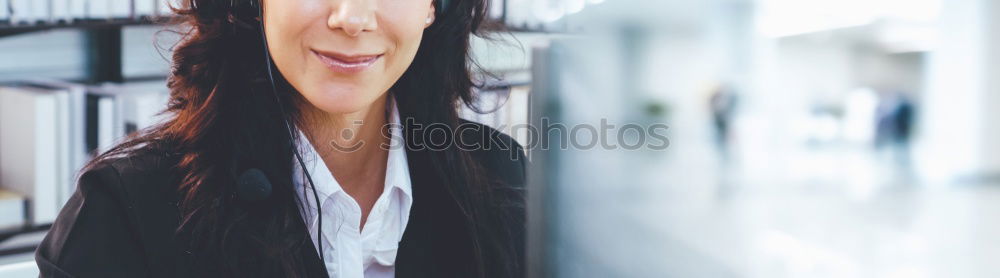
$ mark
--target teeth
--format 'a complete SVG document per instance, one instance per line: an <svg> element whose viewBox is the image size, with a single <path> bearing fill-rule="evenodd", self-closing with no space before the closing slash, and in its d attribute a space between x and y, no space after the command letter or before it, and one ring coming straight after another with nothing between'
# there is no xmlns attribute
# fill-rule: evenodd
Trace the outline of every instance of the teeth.
<svg viewBox="0 0 1000 278"><path fill-rule="evenodd" d="M359 59L351 59L349 60L339 59L335 57L331 57L329 58L333 59L346 63L363 63L372 60L371 58Z"/></svg>

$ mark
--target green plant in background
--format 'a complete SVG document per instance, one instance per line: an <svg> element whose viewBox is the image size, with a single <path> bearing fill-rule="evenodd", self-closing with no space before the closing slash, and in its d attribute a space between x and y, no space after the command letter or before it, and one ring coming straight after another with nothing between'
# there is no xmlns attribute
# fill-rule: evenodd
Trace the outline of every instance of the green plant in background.
<svg viewBox="0 0 1000 278"><path fill-rule="evenodd" d="M647 100L643 106L643 110L648 117L658 119L665 121L668 119L672 111L671 106L666 102L655 100Z"/></svg>

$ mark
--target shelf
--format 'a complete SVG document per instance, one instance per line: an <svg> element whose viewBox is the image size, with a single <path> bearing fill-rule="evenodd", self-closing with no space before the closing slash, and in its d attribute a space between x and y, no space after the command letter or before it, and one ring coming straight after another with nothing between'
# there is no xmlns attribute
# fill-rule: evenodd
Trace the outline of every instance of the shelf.
<svg viewBox="0 0 1000 278"><path fill-rule="evenodd" d="M33 252L37 248L38 244L43 236L51 228L51 224L27 227L17 229L0 231L0 257ZM18 237L23 239L14 240ZM12 240L18 243L11 243ZM24 240L23 238L28 238L28 240ZM32 234L37 234L33 236Z"/></svg>
<svg viewBox="0 0 1000 278"><path fill-rule="evenodd" d="M71 22L62 21L27 23L13 23L6 21L0 21L0 38L17 35L42 31L64 29L96 29L131 26L156 25L163 25L171 23L175 17L148 17L144 16L139 18L97 19L78 19ZM505 25L497 29L495 28L490 31L530 33L557 33L560 31L554 30L549 30L536 26L520 25L522 26Z"/></svg>
<svg viewBox="0 0 1000 278"><path fill-rule="evenodd" d="M94 29L117 28L128 26L155 25L168 24L172 19L172 17L142 17L138 18L102 19L80 19L69 22L63 21L47 22L25 23L20 23L0 22L0 37L5 37L35 32L62 29Z"/></svg>

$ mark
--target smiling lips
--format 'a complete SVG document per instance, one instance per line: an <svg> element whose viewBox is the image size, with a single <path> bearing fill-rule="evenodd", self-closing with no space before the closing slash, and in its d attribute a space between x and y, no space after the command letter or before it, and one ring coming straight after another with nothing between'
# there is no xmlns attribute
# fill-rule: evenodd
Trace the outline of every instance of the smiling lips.
<svg viewBox="0 0 1000 278"><path fill-rule="evenodd" d="M342 73L346 74L362 72L370 67L380 59L384 55L347 55L329 52L322 52L314 50L312 51L317 58L331 70L338 73Z"/></svg>

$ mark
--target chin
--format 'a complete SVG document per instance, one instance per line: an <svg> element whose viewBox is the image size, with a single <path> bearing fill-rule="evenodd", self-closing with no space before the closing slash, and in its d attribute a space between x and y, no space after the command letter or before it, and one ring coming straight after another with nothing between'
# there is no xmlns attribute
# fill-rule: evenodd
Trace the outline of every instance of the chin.
<svg viewBox="0 0 1000 278"><path fill-rule="evenodd" d="M373 91L355 86L340 84L335 85L330 85L319 87L323 89L316 90L310 93L304 93L307 101L317 108L327 113L336 114L349 113L361 111L372 105L380 94Z"/></svg>

